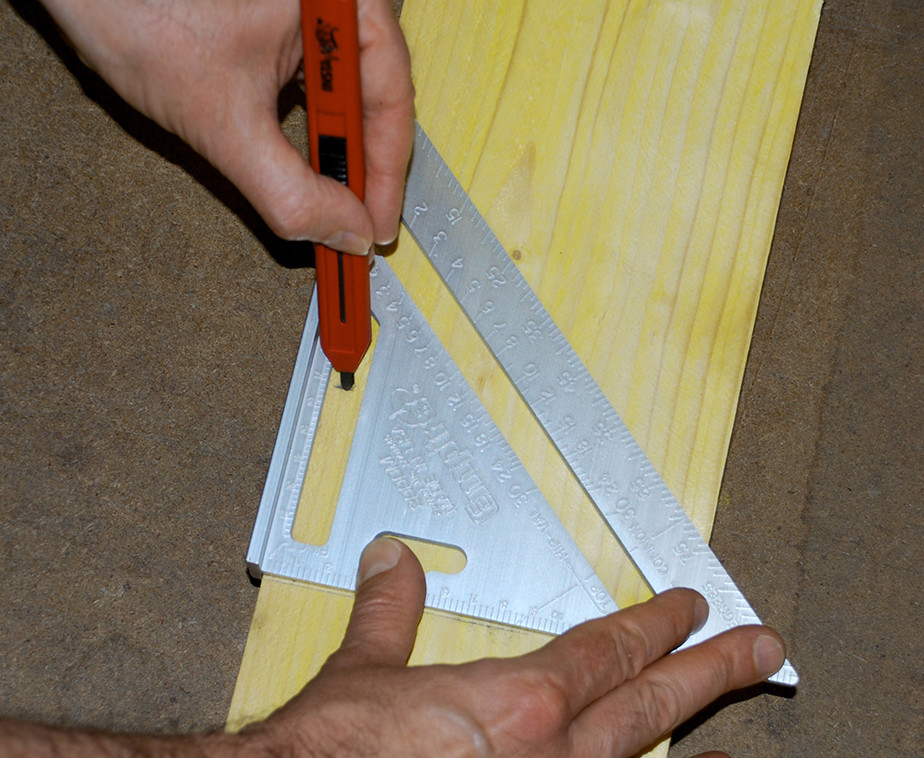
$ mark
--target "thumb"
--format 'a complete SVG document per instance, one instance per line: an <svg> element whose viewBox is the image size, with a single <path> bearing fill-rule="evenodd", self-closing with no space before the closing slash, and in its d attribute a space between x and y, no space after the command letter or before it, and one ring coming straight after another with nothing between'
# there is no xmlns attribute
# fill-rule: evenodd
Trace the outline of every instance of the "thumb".
<svg viewBox="0 0 924 758"><path fill-rule="evenodd" d="M320 242L335 250L362 255L368 253L373 241L373 224L367 209L349 189L333 179L314 173L302 155L289 141L281 130L274 108L255 108L247 103L236 106L237 118L228 119L228 126L212 139L208 157L219 170L237 187L276 234L284 239Z"/></svg>
<svg viewBox="0 0 924 758"><path fill-rule="evenodd" d="M414 645L425 599L425 579L420 563L409 548L397 540L381 536L367 546L360 560L357 589L353 608L343 642L327 666L352 668L367 664L402 666L406 664Z"/></svg>

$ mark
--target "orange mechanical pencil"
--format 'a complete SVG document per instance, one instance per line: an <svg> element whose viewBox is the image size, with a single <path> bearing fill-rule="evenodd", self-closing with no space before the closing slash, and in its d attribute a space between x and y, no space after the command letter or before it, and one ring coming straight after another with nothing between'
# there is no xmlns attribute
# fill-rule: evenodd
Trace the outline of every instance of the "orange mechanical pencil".
<svg viewBox="0 0 924 758"><path fill-rule="evenodd" d="M356 0L302 0L301 9L310 162L314 171L337 180L350 188L360 200L364 200L365 174ZM366 257L340 252L316 243L315 252L321 345L333 368L339 372L343 389L352 389L354 374L371 342L370 263Z"/></svg>

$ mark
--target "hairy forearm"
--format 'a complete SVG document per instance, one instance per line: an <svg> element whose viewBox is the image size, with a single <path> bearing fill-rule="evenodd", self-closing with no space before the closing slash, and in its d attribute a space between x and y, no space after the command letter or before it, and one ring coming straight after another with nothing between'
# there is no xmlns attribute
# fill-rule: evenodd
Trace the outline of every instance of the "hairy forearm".
<svg viewBox="0 0 924 758"><path fill-rule="evenodd" d="M249 742L245 750L244 740L236 735L224 734L212 734L177 737L163 737L151 735L127 735L86 730L51 727L18 720L0 719L0 754L6 758L142 758L229 758L246 755L256 756L272 754Z"/></svg>

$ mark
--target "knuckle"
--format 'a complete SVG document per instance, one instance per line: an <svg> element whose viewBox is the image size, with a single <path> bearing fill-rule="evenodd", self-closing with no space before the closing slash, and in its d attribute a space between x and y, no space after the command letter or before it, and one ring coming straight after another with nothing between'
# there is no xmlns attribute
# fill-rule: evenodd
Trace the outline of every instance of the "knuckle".
<svg viewBox="0 0 924 758"><path fill-rule="evenodd" d="M623 668L621 672L625 679L631 679L635 677L641 672L651 659L651 652L649 648L649 633L632 619L626 619L622 626L615 632L612 642L616 652L616 659Z"/></svg>
<svg viewBox="0 0 924 758"><path fill-rule="evenodd" d="M274 234L286 240L319 240L333 232L338 221L332 220L333 212L342 208L345 202L350 202L355 198L348 193L342 195L340 183L314 175L309 185L294 185L284 181L271 189L259 208L261 215Z"/></svg>
<svg viewBox="0 0 924 758"><path fill-rule="evenodd" d="M525 702L529 709L538 719L542 719L544 723L561 724L567 721L569 716L569 697L565 683L553 676L546 675L540 679L525 697Z"/></svg>
<svg viewBox="0 0 924 758"><path fill-rule="evenodd" d="M279 203L275 203L263 212L263 218L273 233L282 239L291 240L295 239L303 233L305 225L304 210L292 202L286 202L283 197Z"/></svg>
<svg viewBox="0 0 924 758"><path fill-rule="evenodd" d="M724 692L731 688L736 680L740 678L738 672L741 668L737 649L726 648L722 646L715 646L714 655L708 660L710 679L715 690Z"/></svg>
<svg viewBox="0 0 924 758"><path fill-rule="evenodd" d="M415 111L414 102L415 104L417 93L416 86L408 76L403 93L403 104L405 112L413 119Z"/></svg>
<svg viewBox="0 0 924 758"><path fill-rule="evenodd" d="M310 197L301 196L284 199L272 212L268 223L272 231L282 238L290 241L303 240L320 241L337 231L336 213L339 209L336 200L331 198L329 193L321 191Z"/></svg>
<svg viewBox="0 0 924 758"><path fill-rule="evenodd" d="M507 720L518 731L527 729L535 730L536 725L543 725L551 731L555 731L569 720L569 703L568 694L564 684L549 671L533 671L528 673L519 673L508 682L507 688L509 693Z"/></svg>
<svg viewBox="0 0 924 758"><path fill-rule="evenodd" d="M636 715L639 721L650 734L662 734L681 722L684 714L684 708L685 698L683 692L683 685L673 680L659 677L652 677L646 682L638 702L639 711Z"/></svg>

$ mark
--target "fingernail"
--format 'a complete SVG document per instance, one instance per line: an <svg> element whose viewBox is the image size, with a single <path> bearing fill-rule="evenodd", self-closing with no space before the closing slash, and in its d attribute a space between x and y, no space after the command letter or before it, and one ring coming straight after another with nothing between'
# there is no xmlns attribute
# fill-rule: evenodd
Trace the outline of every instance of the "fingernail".
<svg viewBox="0 0 924 758"><path fill-rule="evenodd" d="M357 255L367 255L372 245L359 236L354 233L346 231L342 231L327 239L321 241L325 246L337 251Z"/></svg>
<svg viewBox="0 0 924 758"><path fill-rule="evenodd" d="M785 651L778 641L774 637L767 635L761 635L756 640L753 647L753 655L755 664L759 673L763 676L767 677L777 672L783 664L785 657Z"/></svg>
<svg viewBox="0 0 924 758"><path fill-rule="evenodd" d="M358 584L362 584L369 579L394 567L400 559L401 553L400 545L396 540L385 537L379 537L370 543L363 552L360 561L358 573Z"/></svg>
<svg viewBox="0 0 924 758"><path fill-rule="evenodd" d="M691 635L700 631L703 627L708 619L710 609L707 601L701 596L696 598L694 606L694 623L690 633Z"/></svg>

